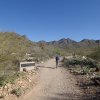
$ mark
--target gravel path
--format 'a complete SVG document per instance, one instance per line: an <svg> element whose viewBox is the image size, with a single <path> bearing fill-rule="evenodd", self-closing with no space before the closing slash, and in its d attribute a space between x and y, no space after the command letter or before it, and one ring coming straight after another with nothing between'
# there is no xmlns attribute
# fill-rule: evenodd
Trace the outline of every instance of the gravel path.
<svg viewBox="0 0 100 100"><path fill-rule="evenodd" d="M77 86L74 84L76 84L76 80L75 80L74 76L73 76L67 71L68 70L62 67L58 67L56 70L55 65L56 67L55 62L53 58L52 60L50 60L43 64L43 66L40 66L39 69L40 71L39 76L38 83L34 89L29 93L22 98L22 100L81 100L80 98L81 92Z"/></svg>

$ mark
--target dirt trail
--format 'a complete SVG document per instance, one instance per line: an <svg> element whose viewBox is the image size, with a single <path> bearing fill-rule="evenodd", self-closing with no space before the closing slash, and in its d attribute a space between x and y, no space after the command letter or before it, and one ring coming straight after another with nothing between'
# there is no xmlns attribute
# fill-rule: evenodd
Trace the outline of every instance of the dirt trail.
<svg viewBox="0 0 100 100"><path fill-rule="evenodd" d="M34 89L33 87L33 90L22 98L21 100L80 100L81 91L79 89L75 84L76 84L76 80L75 80L74 76L71 75L66 69L62 67L58 67L56 70L55 66L55 62L53 58L52 60L50 60L43 64L43 66L40 66L39 69L40 71L39 76L38 83Z"/></svg>

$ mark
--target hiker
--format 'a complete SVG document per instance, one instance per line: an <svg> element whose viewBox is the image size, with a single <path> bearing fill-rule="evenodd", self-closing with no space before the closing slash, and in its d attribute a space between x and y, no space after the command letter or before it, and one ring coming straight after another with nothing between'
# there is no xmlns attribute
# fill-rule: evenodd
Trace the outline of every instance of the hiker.
<svg viewBox="0 0 100 100"><path fill-rule="evenodd" d="M56 59L56 69L58 67L59 57L57 55L55 59Z"/></svg>

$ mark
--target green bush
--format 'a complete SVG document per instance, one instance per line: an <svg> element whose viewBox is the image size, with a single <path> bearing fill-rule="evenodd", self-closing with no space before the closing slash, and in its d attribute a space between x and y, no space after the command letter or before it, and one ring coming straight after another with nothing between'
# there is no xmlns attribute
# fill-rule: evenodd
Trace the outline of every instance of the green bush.
<svg viewBox="0 0 100 100"><path fill-rule="evenodd" d="M82 68L84 69L83 70L84 74L86 74L90 73L90 66L86 66Z"/></svg>
<svg viewBox="0 0 100 100"><path fill-rule="evenodd" d="M97 67L97 65L95 61L89 58L85 59L79 58L74 58L72 59L65 59L64 61L64 65L67 66L72 65L73 66L77 65L84 66L90 66L92 68Z"/></svg>

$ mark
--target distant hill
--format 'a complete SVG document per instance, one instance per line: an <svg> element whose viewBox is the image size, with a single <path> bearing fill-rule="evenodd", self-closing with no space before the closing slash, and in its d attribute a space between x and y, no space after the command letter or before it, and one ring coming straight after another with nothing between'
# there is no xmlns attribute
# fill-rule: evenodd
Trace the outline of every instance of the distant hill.
<svg viewBox="0 0 100 100"><path fill-rule="evenodd" d="M18 61L20 61L27 58L26 54L31 54L32 57L34 57L34 60L40 60L40 61L48 58L53 56L54 54L55 48L52 46L48 46L47 44L43 44L30 41L25 35L22 35L22 36L16 33L12 32L0 32L0 68L2 68L7 67L8 69L8 63L11 67L16 65L14 64Z"/></svg>
<svg viewBox="0 0 100 100"><path fill-rule="evenodd" d="M100 40L93 40L85 39L79 42L80 46L85 47L83 48L88 48L100 46L100 43L96 41L100 41Z"/></svg>
<svg viewBox="0 0 100 100"><path fill-rule="evenodd" d="M65 49L79 49L77 48L84 49L90 49L95 47L100 46L100 40L95 40L83 39L82 41L78 42L75 41L68 38L66 39L64 38L57 41L52 41L47 43L51 45L52 45Z"/></svg>
<svg viewBox="0 0 100 100"><path fill-rule="evenodd" d="M100 40L93 40L85 39L79 42L77 42L68 38L64 38L57 41L55 41L47 42L43 40L38 42L33 42L28 39L25 35L22 35L22 36L16 33L12 32L0 32L0 55L9 55L16 54L19 58L23 58L23 56L27 53L31 53L33 56L42 58L45 57L50 57L56 54L56 52L65 52L63 53L68 52L66 53L71 52L69 53L74 52L75 52L87 50L89 49L89 50L94 48L100 46Z"/></svg>
<svg viewBox="0 0 100 100"><path fill-rule="evenodd" d="M0 35L0 54L7 54L18 53L16 54L30 53L30 52L35 50L32 48L36 46L36 45L37 44L27 39L28 38L24 35L22 36L16 33L10 32L3 32L5 33L1 32Z"/></svg>

